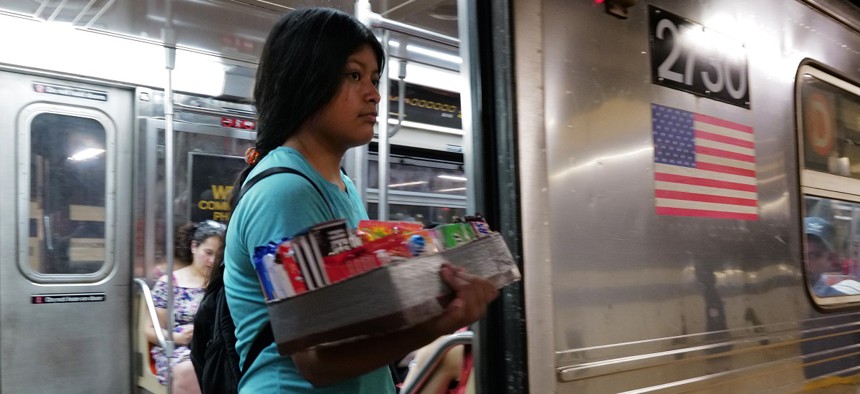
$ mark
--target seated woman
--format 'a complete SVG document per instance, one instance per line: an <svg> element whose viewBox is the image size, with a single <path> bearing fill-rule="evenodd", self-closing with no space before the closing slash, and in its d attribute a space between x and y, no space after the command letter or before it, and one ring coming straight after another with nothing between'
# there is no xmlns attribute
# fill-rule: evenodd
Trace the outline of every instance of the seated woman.
<svg viewBox="0 0 860 394"><path fill-rule="evenodd" d="M193 320L204 294L209 275L213 267L216 253L221 246L225 225L214 221L208 220L200 223L190 223L182 226L176 231L175 250L176 258L189 264L183 268L176 270L170 278L166 275L159 278L152 290L152 296L161 329L167 339L166 327L168 320L167 308L168 288L167 280L173 280L174 317L173 338L175 348L170 360L173 373L173 393L199 393L200 391L190 356L189 344L193 334ZM150 324L146 332L148 340L155 345L150 349L155 362L159 381L163 384L167 385L167 376L168 360L162 348L158 344L154 326Z"/></svg>

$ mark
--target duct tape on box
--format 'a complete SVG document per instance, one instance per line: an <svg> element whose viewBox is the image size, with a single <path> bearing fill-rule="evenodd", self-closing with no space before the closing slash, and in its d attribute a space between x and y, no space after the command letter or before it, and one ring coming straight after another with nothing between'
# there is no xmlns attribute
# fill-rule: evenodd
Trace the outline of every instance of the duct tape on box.
<svg viewBox="0 0 860 394"><path fill-rule="evenodd" d="M446 303L452 299L452 291L442 280L439 274L440 266L446 262L462 267L471 274L487 279L499 289L518 280L522 277L509 250L500 234L494 233L489 236L431 255L417 257L392 263L337 283L268 304L268 308L275 340L280 354L287 355L322 344L371 336L404 329L443 314Z"/></svg>

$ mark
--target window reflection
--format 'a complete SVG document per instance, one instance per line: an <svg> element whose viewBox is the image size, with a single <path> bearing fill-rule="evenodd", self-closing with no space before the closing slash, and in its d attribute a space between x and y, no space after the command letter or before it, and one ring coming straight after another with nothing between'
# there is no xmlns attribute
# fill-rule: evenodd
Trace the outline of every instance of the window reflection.
<svg viewBox="0 0 860 394"><path fill-rule="evenodd" d="M464 196L466 195L466 183L467 179L461 163L429 159L391 155L389 166L389 190ZM368 168L368 188L378 188L378 165L377 156L371 152Z"/></svg>
<svg viewBox="0 0 860 394"><path fill-rule="evenodd" d="M428 227L437 224L452 223L455 219L464 217L465 209L462 205L452 204L452 200L462 202L466 194L467 180L463 166L463 158L461 154L446 152L403 147L393 145L389 161L389 220L419 222ZM370 145L368 169L368 188L375 189L379 188L378 157L375 144ZM368 213L371 219L378 219L378 203L368 203ZM410 203L403 200L407 195ZM418 199L421 202L411 202Z"/></svg>
<svg viewBox="0 0 860 394"><path fill-rule="evenodd" d="M203 156L213 158L219 168L214 169L210 174L224 177L217 183L231 186L237 172L245 166L243 158L237 167L235 157L243 157L245 150L254 144L252 140L230 136L226 128L215 134L196 131L200 129L194 125L177 125L175 129L174 152L174 174L170 175L173 181L174 191L173 217L169 222L164 216L166 202L164 198L167 179L163 157L154 153L165 151L164 128L158 127L142 130L137 139L138 160L135 166L136 197L133 202L135 223L133 231L135 276L154 280L162 275L157 267L166 264L166 241L164 236L169 225L190 221L198 221L206 218L196 218L195 210L202 195L193 193L194 163L203 160ZM152 201L148 201L144 195L148 192L152 193ZM147 224L152 226L152 233L147 235ZM211 214L217 211L205 211ZM230 170L237 169L236 173ZM151 138L152 144L148 144Z"/></svg>
<svg viewBox="0 0 860 394"><path fill-rule="evenodd" d="M106 134L104 127L94 119L46 113L36 115L31 124L29 260L32 271L44 274L85 274L97 272L105 264Z"/></svg>
<svg viewBox="0 0 860 394"><path fill-rule="evenodd" d="M851 202L818 197L805 196L806 215L804 219L805 259L805 266L808 283L814 294L820 297L828 297L860 294L860 281L858 281L858 263L860 247L860 204Z"/></svg>
<svg viewBox="0 0 860 394"><path fill-rule="evenodd" d="M427 226L454 222L457 217L461 219L465 217L465 209L433 206L423 206L407 205L389 204L389 220L396 221L408 221L419 222ZM378 203L368 203L368 216L374 220L378 219Z"/></svg>

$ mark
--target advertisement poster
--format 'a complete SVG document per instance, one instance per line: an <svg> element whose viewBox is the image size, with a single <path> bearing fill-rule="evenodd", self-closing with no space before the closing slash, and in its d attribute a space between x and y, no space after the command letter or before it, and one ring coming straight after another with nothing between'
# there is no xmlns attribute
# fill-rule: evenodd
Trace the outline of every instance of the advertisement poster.
<svg viewBox="0 0 860 394"><path fill-rule="evenodd" d="M233 182L246 165L243 157L190 153L190 174L191 194L190 221L195 222L206 220L214 220L225 223L229 220L230 211L229 201L233 187Z"/></svg>

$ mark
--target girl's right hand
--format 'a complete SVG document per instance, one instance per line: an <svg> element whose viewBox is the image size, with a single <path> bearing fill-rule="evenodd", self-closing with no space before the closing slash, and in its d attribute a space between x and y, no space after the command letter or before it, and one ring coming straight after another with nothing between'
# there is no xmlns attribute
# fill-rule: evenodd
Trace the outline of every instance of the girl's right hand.
<svg viewBox="0 0 860 394"><path fill-rule="evenodd" d="M449 334L480 319L485 315L487 305L497 297L499 293L493 284L486 280L468 273L462 268L445 263L440 270L440 274L445 282L454 292L455 298L447 306L444 314L435 320L435 325L441 334Z"/></svg>

